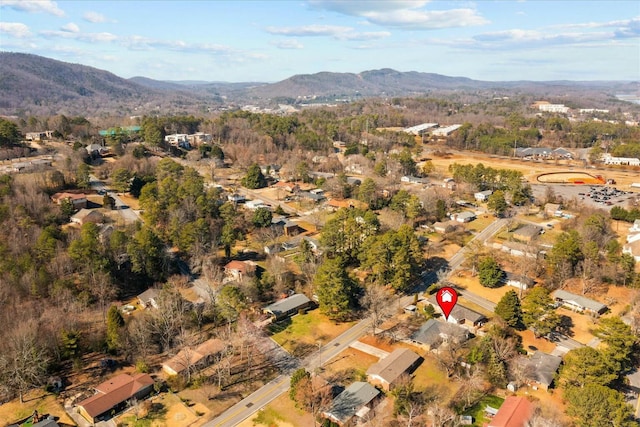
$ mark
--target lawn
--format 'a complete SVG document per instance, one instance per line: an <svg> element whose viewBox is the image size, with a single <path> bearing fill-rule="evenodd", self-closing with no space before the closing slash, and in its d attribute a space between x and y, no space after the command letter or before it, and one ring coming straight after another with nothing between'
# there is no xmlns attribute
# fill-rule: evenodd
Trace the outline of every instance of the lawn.
<svg viewBox="0 0 640 427"><path fill-rule="evenodd" d="M316 309L303 314L296 315L289 319L274 323L268 328L272 334L271 338L289 352L296 355L303 355L309 353L320 344L326 343L340 334L352 326L353 322L343 323L335 323L322 314Z"/></svg>
<svg viewBox="0 0 640 427"><path fill-rule="evenodd" d="M34 389L27 393L24 398L24 403L21 404L17 398L0 406L0 420L8 423L21 420L33 414L36 409L40 415L44 415L48 414L59 418L59 422L70 425L75 425L73 421L66 413L60 400L53 394L49 393L45 393L40 389Z"/></svg>
<svg viewBox="0 0 640 427"><path fill-rule="evenodd" d="M492 223L496 218L491 215L481 215L475 220L467 224L466 225L466 229L473 232L479 232L483 230Z"/></svg>
<svg viewBox="0 0 640 427"><path fill-rule="evenodd" d="M264 408L243 422L239 424L239 427L265 426L269 427L273 426L284 427L304 427L313 425L313 419L311 414L295 407L294 403L289 397L287 392L277 398Z"/></svg>
<svg viewBox="0 0 640 427"><path fill-rule="evenodd" d="M489 395L484 397L476 404L464 412L464 415L472 415L474 423L473 426L479 427L483 426L485 422L487 423L491 420L487 417L485 417L485 407L488 405L494 408L499 409L505 399L493 395Z"/></svg>

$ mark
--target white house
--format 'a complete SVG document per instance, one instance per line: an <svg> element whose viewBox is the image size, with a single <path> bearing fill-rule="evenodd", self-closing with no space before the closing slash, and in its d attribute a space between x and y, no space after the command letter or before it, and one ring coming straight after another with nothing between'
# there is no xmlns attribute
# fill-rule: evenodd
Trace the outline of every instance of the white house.
<svg viewBox="0 0 640 427"><path fill-rule="evenodd" d="M484 191L476 192L474 195L475 200L480 201L486 201L493 192L490 190L486 190Z"/></svg>

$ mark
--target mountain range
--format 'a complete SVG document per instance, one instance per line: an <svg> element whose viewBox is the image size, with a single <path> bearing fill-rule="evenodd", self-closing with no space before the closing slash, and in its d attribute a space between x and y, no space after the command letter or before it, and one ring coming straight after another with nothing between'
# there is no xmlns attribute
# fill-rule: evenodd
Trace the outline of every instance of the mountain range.
<svg viewBox="0 0 640 427"><path fill-rule="evenodd" d="M333 102L369 97L434 96L456 93L483 93L487 96L527 93L550 97L557 97L584 93L610 100L617 93L638 93L640 82L601 81L591 82L565 81L542 82L522 81L498 82L480 81L462 77L452 77L430 73L414 72L400 72L389 68L355 73L320 72L315 74L295 75L277 83L247 82L236 83L191 81L161 81L143 77L125 79L107 71L79 64L73 64L31 54L0 52L0 114L14 115L20 112L37 115L74 114L115 114L119 115L146 114L159 111L166 114L208 111L224 106L241 105L247 103L262 105L278 103L297 103L313 101Z"/></svg>

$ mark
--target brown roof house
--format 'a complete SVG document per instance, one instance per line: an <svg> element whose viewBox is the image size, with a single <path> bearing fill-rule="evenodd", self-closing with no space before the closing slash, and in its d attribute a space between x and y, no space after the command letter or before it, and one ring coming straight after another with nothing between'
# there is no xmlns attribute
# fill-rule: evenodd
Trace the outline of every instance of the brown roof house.
<svg viewBox="0 0 640 427"><path fill-rule="evenodd" d="M367 377L370 382L375 385L380 385L384 390L389 391L401 377L404 374L409 374L419 366L422 360L420 356L414 352L405 348L397 349L371 366L367 371Z"/></svg>
<svg viewBox="0 0 640 427"><path fill-rule="evenodd" d="M51 196L52 201L60 206L64 200L68 201L72 203L75 209L82 209L87 207L87 196L83 193L75 194L73 193L63 192L61 193L56 193Z"/></svg>
<svg viewBox="0 0 640 427"><path fill-rule="evenodd" d="M181 350L174 356L162 364L162 369L169 375L177 375L187 371L191 371L205 366L209 364L213 356L222 352L226 347L225 342L219 339L210 339L192 349L186 347Z"/></svg>
<svg viewBox="0 0 640 427"><path fill-rule="evenodd" d="M99 211L87 209L81 209L80 211L70 217L71 222L82 225L89 223L99 224L103 222L103 215Z"/></svg>
<svg viewBox="0 0 640 427"><path fill-rule="evenodd" d="M505 400L492 420L489 422L488 427L525 427L532 416L534 411L533 405L530 401L523 397L509 396Z"/></svg>
<svg viewBox="0 0 640 427"><path fill-rule="evenodd" d="M518 229L513 232L513 238L517 240L522 242L529 243L537 237L542 231L542 227L532 224L528 224L518 228Z"/></svg>
<svg viewBox="0 0 640 427"><path fill-rule="evenodd" d="M127 403L131 399L142 399L151 393L153 389L154 381L148 374L137 374L133 375L121 374L110 379L95 387L96 394L78 403L77 408L78 412L86 419L90 422L94 423L100 420L105 419L125 408Z"/></svg>

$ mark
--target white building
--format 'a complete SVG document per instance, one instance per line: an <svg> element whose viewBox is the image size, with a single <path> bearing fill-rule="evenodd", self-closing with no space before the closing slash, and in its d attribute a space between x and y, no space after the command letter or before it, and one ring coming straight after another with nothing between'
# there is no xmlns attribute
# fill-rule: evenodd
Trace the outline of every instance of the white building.
<svg viewBox="0 0 640 427"><path fill-rule="evenodd" d="M640 159L636 158L614 157L609 154L603 154L602 159L605 165L623 165L636 166L640 166Z"/></svg>
<svg viewBox="0 0 640 427"><path fill-rule="evenodd" d="M561 113L566 113L569 111L569 107L567 107L563 104L553 104L541 103L537 105L537 106L539 110L544 112Z"/></svg>

